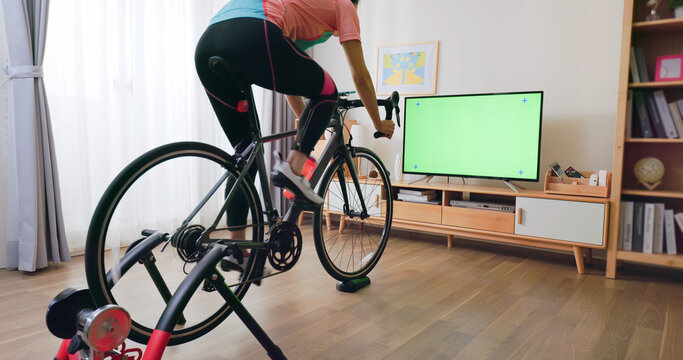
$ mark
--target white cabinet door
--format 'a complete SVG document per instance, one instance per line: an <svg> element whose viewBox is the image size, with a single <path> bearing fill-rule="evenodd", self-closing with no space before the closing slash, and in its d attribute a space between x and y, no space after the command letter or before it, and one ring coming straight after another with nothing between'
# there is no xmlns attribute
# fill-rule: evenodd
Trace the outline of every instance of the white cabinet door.
<svg viewBox="0 0 683 360"><path fill-rule="evenodd" d="M360 187L364 197L364 201L369 215L373 216L377 216L381 215L381 194L382 186L378 184L370 183L367 184L361 183ZM328 209L333 212L343 212L343 195L341 189L340 183L336 181L331 181L329 188L328 195L326 199L325 209ZM347 194L349 198L349 205L352 210L360 211L361 207L355 187L352 180L347 180L345 184L347 190Z"/></svg>
<svg viewBox="0 0 683 360"><path fill-rule="evenodd" d="M605 204L533 198L518 197L516 201L517 220L515 226L515 234L554 239L586 244L603 245Z"/></svg>

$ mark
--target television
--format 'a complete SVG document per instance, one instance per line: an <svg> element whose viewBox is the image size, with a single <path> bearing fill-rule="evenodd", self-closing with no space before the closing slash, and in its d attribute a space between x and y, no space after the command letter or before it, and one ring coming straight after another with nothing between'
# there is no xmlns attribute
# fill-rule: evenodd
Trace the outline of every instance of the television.
<svg viewBox="0 0 683 360"><path fill-rule="evenodd" d="M404 174L415 174L497 179L506 180L539 181L540 148L543 95L542 91L406 97L404 105L404 137L402 165Z"/></svg>

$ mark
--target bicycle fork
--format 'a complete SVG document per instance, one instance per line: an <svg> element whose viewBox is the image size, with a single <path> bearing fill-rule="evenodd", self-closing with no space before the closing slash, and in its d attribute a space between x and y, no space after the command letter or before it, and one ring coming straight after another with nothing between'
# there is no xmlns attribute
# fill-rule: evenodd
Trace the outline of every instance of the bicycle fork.
<svg viewBox="0 0 683 360"><path fill-rule="evenodd" d="M354 163L353 165L352 150L344 152L343 156L355 188L361 207L361 212L352 211L349 206L349 197L346 185L346 180L343 167L342 167L336 172L339 179L342 194L344 202L343 208L344 214L350 217L350 218L359 217L363 220L369 217L367 208L365 203L365 199L361 196L362 192L358 178L357 172Z"/></svg>

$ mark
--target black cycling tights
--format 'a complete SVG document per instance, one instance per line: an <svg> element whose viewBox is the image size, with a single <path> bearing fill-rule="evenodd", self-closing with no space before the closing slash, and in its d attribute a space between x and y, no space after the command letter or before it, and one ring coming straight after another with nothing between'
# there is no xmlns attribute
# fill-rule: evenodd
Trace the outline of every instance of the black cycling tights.
<svg viewBox="0 0 683 360"><path fill-rule="evenodd" d="M303 96L310 99L301 116L298 133L293 148L309 155L318 140L324 132L334 111L338 95L336 87L330 76L313 60L289 39L285 37L279 27L265 20L252 18L237 18L220 22L209 26L200 39L195 52L195 63L198 74L220 123L230 142L234 146L249 136L248 113L237 112L237 103L241 99L239 87L216 76L210 69L208 59L213 56L219 56L226 60L233 69L237 70L245 81L280 93ZM228 226L245 225L247 213L246 199L243 194L238 194L237 202L241 206L228 209ZM249 175L254 178L256 169L252 168Z"/></svg>

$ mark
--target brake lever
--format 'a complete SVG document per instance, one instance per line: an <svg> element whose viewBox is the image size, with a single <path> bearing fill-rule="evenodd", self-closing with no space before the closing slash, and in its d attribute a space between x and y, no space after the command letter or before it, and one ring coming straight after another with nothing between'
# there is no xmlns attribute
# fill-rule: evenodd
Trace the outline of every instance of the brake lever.
<svg viewBox="0 0 683 360"><path fill-rule="evenodd" d="M395 113L397 125L400 127L400 119L399 112L400 114L400 109L398 105L400 99L400 95L397 91L393 91L391 95L386 99L390 101ZM378 131L377 131L372 135L376 139L384 136L386 135ZM391 114L390 112L389 115Z"/></svg>
<svg viewBox="0 0 683 360"><path fill-rule="evenodd" d="M399 106L400 96L398 92L397 91L393 91L390 97L395 112L397 125L400 127L400 118L399 114L400 110Z"/></svg>

